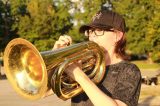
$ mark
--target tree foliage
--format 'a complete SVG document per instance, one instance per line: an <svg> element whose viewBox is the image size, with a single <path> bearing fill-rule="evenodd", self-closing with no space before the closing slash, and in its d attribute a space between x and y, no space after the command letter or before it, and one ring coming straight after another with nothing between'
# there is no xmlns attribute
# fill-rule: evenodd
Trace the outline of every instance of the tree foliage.
<svg viewBox="0 0 160 106"><path fill-rule="evenodd" d="M96 12L102 8L104 4L108 2L108 0L80 0L77 2L72 2L70 7L70 11L71 9L73 13L71 14L73 18L72 23L73 21L74 26L73 27L70 31L69 34L71 35L75 42L80 42L86 40L84 36L82 35L84 34L80 34L79 31L79 27L84 24L88 24L91 20L93 15L94 16L96 13Z"/></svg>
<svg viewBox="0 0 160 106"><path fill-rule="evenodd" d="M16 16L15 17L15 21L14 26L11 27L15 30L18 29L18 34L19 36L28 40L34 44L39 50L47 50L53 47L54 42L58 37L60 35L64 33L68 32L68 31L72 25L70 22L71 17L67 10L67 6L64 4L60 3L59 2L57 7L56 3L55 5L52 0L37 0L31 1L23 0L23 2L20 0L17 3L17 0L12 0L12 4L11 7L13 8L12 11L12 15ZM17 11L17 10L21 10L22 11Z"/></svg>
<svg viewBox="0 0 160 106"><path fill-rule="evenodd" d="M160 38L159 33L160 27L160 23L159 18L160 20L160 14L159 16L158 11L160 11L159 5L160 3L160 1L156 0L114 0L113 3L115 11L119 12L120 13L124 16L126 20L128 32L127 30L127 41L128 39L127 45L129 51L134 54L146 54L150 57L149 58L151 57L153 61L160 61Z"/></svg>
<svg viewBox="0 0 160 106"><path fill-rule="evenodd" d="M3 51L3 50L8 42L11 40L9 39L13 39L12 38L11 34L15 32L11 30L11 27L13 23L11 14L10 13L10 9L9 0L5 0L5 1L0 0L0 52Z"/></svg>
<svg viewBox="0 0 160 106"><path fill-rule="evenodd" d="M160 62L160 21L160 17L159 13L160 9L159 4L160 6L160 0L75 0L59 0L4 0L0 0L0 40L3 44L0 49L3 50L8 41L16 37L24 38L28 40L34 44L39 50L48 50L52 48L54 43L60 35L66 34L70 35L73 39L74 43L80 42L85 40L86 38L79 33L79 28L81 25L89 23L93 16L98 10L102 9L112 9L117 12L124 16L126 20L127 30L127 51L132 54L146 54L151 57L153 61Z"/></svg>

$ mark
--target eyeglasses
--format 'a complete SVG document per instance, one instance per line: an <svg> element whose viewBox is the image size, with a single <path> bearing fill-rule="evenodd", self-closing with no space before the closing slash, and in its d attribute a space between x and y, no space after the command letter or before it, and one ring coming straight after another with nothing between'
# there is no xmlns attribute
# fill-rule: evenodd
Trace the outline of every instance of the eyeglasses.
<svg viewBox="0 0 160 106"><path fill-rule="evenodd" d="M104 33L105 31L110 32L114 32L114 30L112 29L105 30L97 29L92 29L94 28L87 30L85 32L85 36L89 37L90 35L94 33L96 36L100 36L104 35Z"/></svg>

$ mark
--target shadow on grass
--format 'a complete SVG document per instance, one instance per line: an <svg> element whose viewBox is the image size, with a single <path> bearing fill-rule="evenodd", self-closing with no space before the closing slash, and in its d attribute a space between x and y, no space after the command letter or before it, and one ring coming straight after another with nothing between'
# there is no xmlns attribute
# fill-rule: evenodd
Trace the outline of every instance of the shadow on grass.
<svg viewBox="0 0 160 106"><path fill-rule="evenodd" d="M138 106L152 106L151 101L152 103L152 101L155 97L156 96L152 96L148 97L144 100L141 102L140 102Z"/></svg>

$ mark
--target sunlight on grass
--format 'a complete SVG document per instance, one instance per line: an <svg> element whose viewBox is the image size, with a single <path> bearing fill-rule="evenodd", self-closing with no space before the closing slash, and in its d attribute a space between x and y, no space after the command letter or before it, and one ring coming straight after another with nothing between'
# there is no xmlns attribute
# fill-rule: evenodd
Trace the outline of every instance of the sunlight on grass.
<svg viewBox="0 0 160 106"><path fill-rule="evenodd" d="M141 69L160 69L160 64L156 63L150 63L147 61L133 61L131 62L135 64Z"/></svg>

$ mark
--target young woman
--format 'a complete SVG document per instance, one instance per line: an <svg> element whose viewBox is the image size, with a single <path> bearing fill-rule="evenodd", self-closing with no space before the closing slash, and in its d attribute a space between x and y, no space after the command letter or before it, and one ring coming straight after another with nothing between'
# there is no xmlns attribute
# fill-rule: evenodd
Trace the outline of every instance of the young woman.
<svg viewBox="0 0 160 106"><path fill-rule="evenodd" d="M66 73L77 82L78 82L83 89L85 93L82 93L77 96L72 98L71 101L71 105L74 106L129 106L137 106L140 92L141 84L141 74L137 66L133 64L126 61L125 48L126 44L125 31L125 22L122 16L119 15L119 14L112 11L106 10L101 10L93 17L90 24L81 26L80 31L80 32L85 34L89 39L90 41L94 41L95 42L104 48L105 48L106 68L106 73L104 77L102 82L97 85L94 84L81 69L81 64L77 62L77 63L72 64L66 69ZM54 49L65 47L73 42L70 36L60 36L59 40L55 42Z"/></svg>

